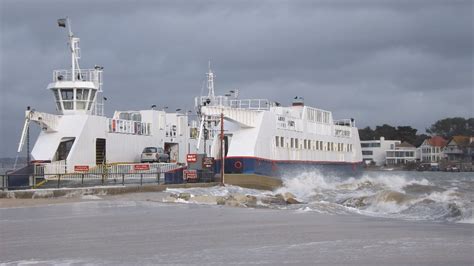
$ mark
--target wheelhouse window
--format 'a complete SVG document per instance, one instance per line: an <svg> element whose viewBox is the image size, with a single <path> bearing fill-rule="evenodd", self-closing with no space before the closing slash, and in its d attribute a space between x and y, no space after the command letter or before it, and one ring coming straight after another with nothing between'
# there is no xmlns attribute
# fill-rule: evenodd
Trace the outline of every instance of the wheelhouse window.
<svg viewBox="0 0 474 266"><path fill-rule="evenodd" d="M78 110L82 110L86 109L86 105L88 100L89 94L89 89L76 89L76 109Z"/></svg>
<svg viewBox="0 0 474 266"><path fill-rule="evenodd" d="M74 90L72 89L62 89L60 90L61 94L61 97L63 102L63 106L65 110L73 110L74 108Z"/></svg>

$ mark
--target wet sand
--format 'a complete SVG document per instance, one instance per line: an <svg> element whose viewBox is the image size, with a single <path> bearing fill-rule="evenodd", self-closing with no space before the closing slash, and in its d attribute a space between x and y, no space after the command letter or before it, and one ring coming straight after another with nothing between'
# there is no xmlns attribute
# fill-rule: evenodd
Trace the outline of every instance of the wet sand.
<svg viewBox="0 0 474 266"><path fill-rule="evenodd" d="M145 264L197 264L201 265L258 264L342 265L472 265L474 261L474 226L470 224L415 222L367 217L356 215L332 215L290 210L257 209L170 203L160 203L166 193L136 193L123 195L77 198L20 200L3 198L0 202L0 260L8 265L22 263L55 264L82 264L86 263L116 265Z"/></svg>

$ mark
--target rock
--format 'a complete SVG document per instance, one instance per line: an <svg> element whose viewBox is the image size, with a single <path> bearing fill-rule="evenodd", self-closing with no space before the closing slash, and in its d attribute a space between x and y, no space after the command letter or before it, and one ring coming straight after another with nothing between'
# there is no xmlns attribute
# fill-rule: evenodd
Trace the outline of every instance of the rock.
<svg viewBox="0 0 474 266"><path fill-rule="evenodd" d="M296 201L296 196L293 194L289 192L287 192L282 195L284 199L287 204L298 204L302 203L300 202L297 200Z"/></svg>
<svg viewBox="0 0 474 266"><path fill-rule="evenodd" d="M284 198L282 194L278 194L273 196L268 196L261 198L261 202L265 204L269 204L284 205L286 204L286 200Z"/></svg>
<svg viewBox="0 0 474 266"><path fill-rule="evenodd" d="M225 205L226 201L226 198L222 196L218 196L217 195L216 200L217 205Z"/></svg>
<svg viewBox="0 0 474 266"><path fill-rule="evenodd" d="M191 194L189 193L180 193L178 196L179 199L183 199L183 200L187 201L191 198Z"/></svg>
<svg viewBox="0 0 474 266"><path fill-rule="evenodd" d="M192 198L191 199L190 201L194 203L205 204L217 204L217 200L215 196L207 196L201 195L203 196L196 196Z"/></svg>
<svg viewBox="0 0 474 266"><path fill-rule="evenodd" d="M225 203L226 206L235 207L243 207L245 206L238 201L234 199L228 199L230 200L226 200Z"/></svg>

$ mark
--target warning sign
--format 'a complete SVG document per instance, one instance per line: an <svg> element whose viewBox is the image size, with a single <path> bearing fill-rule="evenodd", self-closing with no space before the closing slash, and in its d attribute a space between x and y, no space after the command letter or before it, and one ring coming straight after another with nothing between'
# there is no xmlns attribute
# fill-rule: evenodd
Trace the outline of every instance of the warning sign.
<svg viewBox="0 0 474 266"><path fill-rule="evenodd" d="M149 164L135 164L134 166L134 170L138 171L145 170L149 170L150 168Z"/></svg>
<svg viewBox="0 0 474 266"><path fill-rule="evenodd" d="M74 171L77 172L85 172L89 171L89 166L87 165L75 165L74 167Z"/></svg>
<svg viewBox="0 0 474 266"><path fill-rule="evenodd" d="M197 179L198 175L197 177L197 171L195 170L185 170L183 171L184 177L187 180Z"/></svg>
<svg viewBox="0 0 474 266"><path fill-rule="evenodd" d="M204 168L212 168L214 163L214 158L212 157L206 157L203 159L203 163L202 164Z"/></svg>
<svg viewBox="0 0 474 266"><path fill-rule="evenodd" d="M187 158L186 158L188 163L192 163L197 162L197 154L187 154Z"/></svg>

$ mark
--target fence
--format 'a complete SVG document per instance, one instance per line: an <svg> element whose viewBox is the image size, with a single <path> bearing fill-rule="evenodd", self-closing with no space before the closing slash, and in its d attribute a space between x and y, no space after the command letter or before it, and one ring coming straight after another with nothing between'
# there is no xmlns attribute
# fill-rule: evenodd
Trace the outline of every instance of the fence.
<svg viewBox="0 0 474 266"><path fill-rule="evenodd" d="M9 189L23 189L43 187L48 188L91 186L102 185L122 185L133 184L137 185L150 184L175 183L183 183L182 174L183 166L177 164L167 163L155 163L151 164L122 164L100 165L94 167L84 172L76 172L68 173L65 164L51 166L50 164L35 164L33 173L27 175L23 174L10 174L0 175L0 189L4 190ZM22 183L18 184L18 179L22 179ZM205 180L208 182L212 180Z"/></svg>

